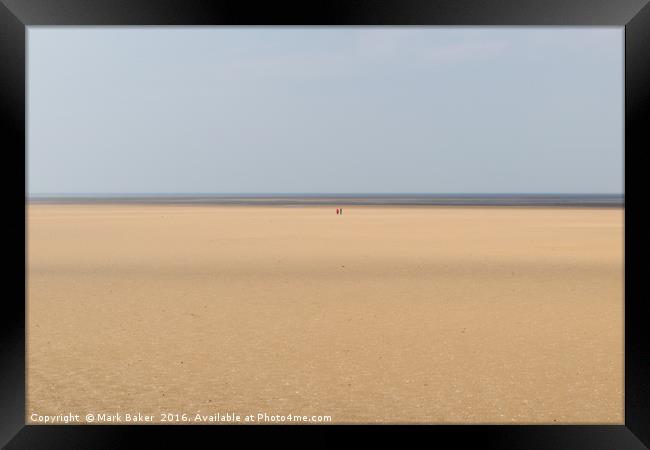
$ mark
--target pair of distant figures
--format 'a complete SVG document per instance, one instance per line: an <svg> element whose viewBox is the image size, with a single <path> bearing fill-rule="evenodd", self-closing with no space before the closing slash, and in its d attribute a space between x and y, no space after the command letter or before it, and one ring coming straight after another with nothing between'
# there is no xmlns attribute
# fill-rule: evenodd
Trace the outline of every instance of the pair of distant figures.
<svg viewBox="0 0 650 450"><path fill-rule="evenodd" d="M336 214L338 215L342 215L343 211L343 209L341 208L337 208L336 210Z"/></svg>

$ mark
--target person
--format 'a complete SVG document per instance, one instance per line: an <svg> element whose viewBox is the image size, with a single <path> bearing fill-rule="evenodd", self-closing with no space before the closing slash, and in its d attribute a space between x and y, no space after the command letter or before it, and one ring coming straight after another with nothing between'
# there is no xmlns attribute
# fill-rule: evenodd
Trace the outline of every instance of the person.
<svg viewBox="0 0 650 450"><path fill-rule="evenodd" d="M342 207L340 210L340 214L342 215Z"/></svg>
<svg viewBox="0 0 650 450"><path fill-rule="evenodd" d="M338 216L339 212L339 208L336 209L336 213Z"/></svg>

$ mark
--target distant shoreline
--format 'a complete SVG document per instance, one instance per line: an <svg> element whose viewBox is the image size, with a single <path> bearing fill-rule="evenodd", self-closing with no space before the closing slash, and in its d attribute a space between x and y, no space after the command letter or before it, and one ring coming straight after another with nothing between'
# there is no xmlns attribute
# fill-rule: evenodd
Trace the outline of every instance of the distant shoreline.
<svg viewBox="0 0 650 450"><path fill-rule="evenodd" d="M201 194L175 195L145 195L141 194L123 195L36 195L26 198L27 204L122 204L165 205L278 206L505 206L576 207L600 207L625 208L624 195L606 194L494 194L487 195L475 194L450 194L446 195L424 194L372 194L368 195L352 194L304 194L300 195L280 194L252 194L230 195Z"/></svg>

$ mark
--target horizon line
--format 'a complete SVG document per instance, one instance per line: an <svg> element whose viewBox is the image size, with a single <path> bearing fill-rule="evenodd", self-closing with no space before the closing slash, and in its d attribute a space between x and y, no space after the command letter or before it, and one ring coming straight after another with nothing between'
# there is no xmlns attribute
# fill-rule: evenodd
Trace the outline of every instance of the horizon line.
<svg viewBox="0 0 650 450"><path fill-rule="evenodd" d="M116 197L123 196L340 196L419 196L547 196L551 195L564 196L619 196L623 197L626 193L610 192L494 192L481 193L477 192L356 192L202 192L197 192L68 192L46 193L27 193L26 198L34 197L77 196L112 196Z"/></svg>

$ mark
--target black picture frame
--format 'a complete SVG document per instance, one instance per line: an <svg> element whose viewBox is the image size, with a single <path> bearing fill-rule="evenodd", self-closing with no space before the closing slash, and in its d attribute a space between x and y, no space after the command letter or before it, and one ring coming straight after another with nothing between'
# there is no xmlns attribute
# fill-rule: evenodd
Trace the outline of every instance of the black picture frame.
<svg viewBox="0 0 650 450"><path fill-rule="evenodd" d="M642 280L648 273L642 249L643 203L643 168L647 166L650 95L650 7L647 0L409 0L323 0L288 2L213 0L0 0L0 119L5 196L8 208L3 218L9 250L5 272L7 289L2 305L0 392L0 443L7 448L123 448L134 438L146 438L148 447L172 443L171 437L220 439L226 429L238 440L247 440L251 429L247 427L143 426L46 426L25 424L25 387L26 203L26 105L26 27L34 25L484 25L625 26L625 421L622 425L565 425L425 426L409 427L409 432L418 434L429 443L452 439L456 448L468 445L491 448L546 449L634 449L650 446L650 335L646 322L650 315L650 308ZM314 444L335 444L340 440L331 431L349 432L351 427L329 426L300 427L316 437ZM383 440L403 431L401 427L362 427L368 436ZM255 427L255 435L286 438L286 427Z"/></svg>

